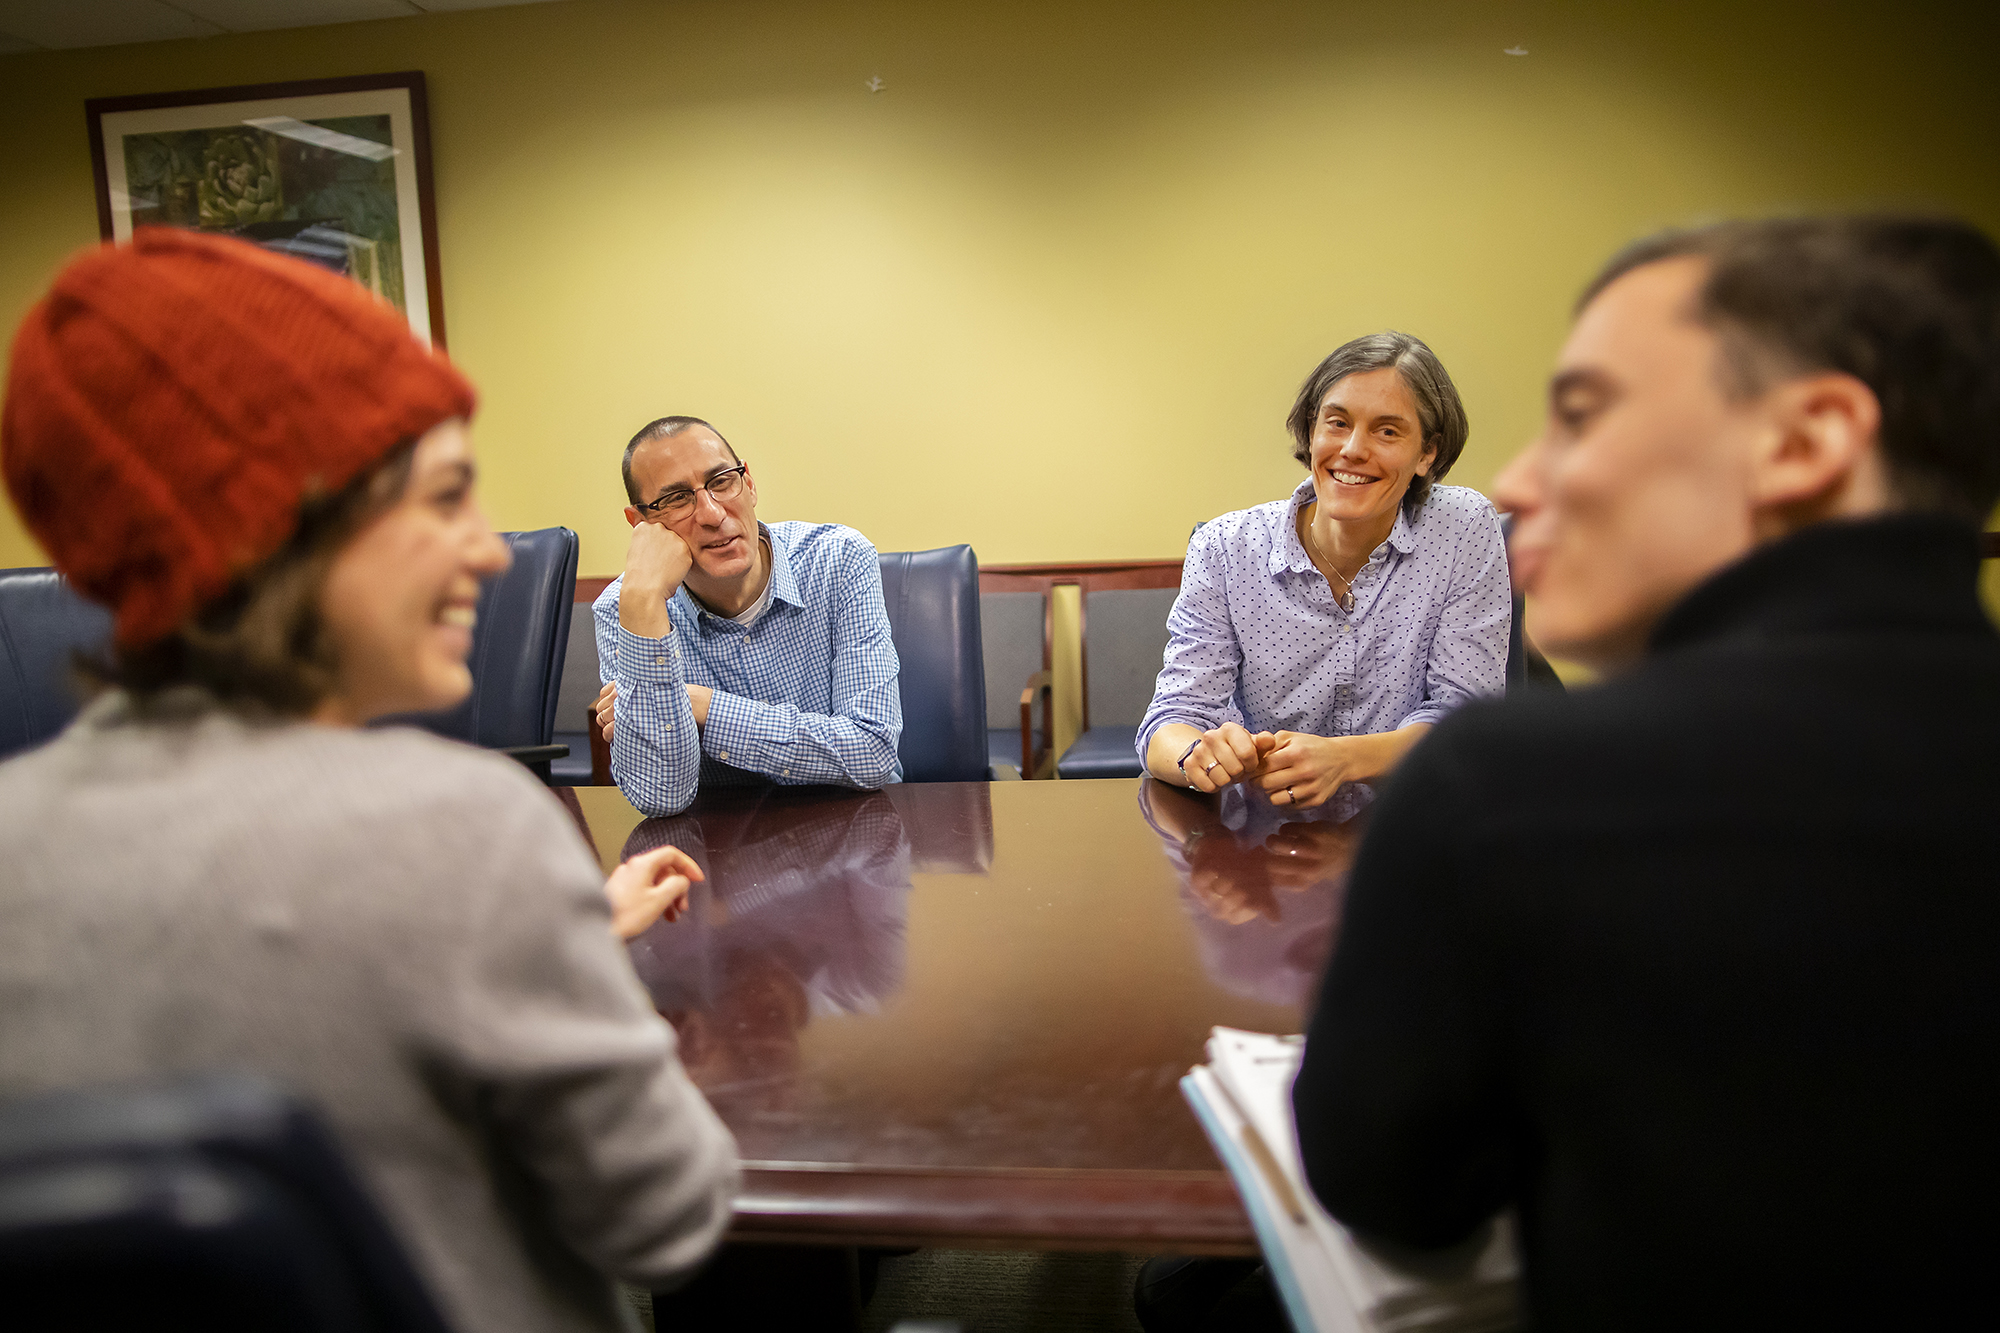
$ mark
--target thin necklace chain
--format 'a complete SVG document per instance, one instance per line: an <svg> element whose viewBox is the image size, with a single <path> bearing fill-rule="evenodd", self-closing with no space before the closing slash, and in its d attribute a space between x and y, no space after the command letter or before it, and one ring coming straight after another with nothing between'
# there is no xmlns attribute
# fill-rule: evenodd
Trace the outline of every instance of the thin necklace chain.
<svg viewBox="0 0 2000 1333"><path fill-rule="evenodd" d="M1312 520L1307 520L1304 526L1307 540L1316 556L1336 578L1340 579L1346 590L1344 594L1336 594L1336 599L1344 610L1352 610L1354 602L1354 592L1351 580L1340 573L1337 565L1325 556L1318 546L1313 530ZM1356 570L1356 578L1370 560L1364 559L1363 565Z"/></svg>

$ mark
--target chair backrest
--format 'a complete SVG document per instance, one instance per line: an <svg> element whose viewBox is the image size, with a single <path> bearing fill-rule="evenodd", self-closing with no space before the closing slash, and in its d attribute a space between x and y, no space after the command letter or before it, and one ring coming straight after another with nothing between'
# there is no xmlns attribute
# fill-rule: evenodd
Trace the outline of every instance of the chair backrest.
<svg viewBox="0 0 2000 1333"><path fill-rule="evenodd" d="M555 732L579 732L589 730L589 709L602 689L594 620L589 603L573 601L573 611L567 637L567 649L562 668L554 724Z"/></svg>
<svg viewBox="0 0 2000 1333"><path fill-rule="evenodd" d="M1137 727L1152 699L1168 641L1168 615L1178 594L1178 588L1101 589L1087 592L1084 599L1084 625L1087 725Z"/></svg>
<svg viewBox="0 0 2000 1333"><path fill-rule="evenodd" d="M905 781L985 781L988 775L986 692L980 628L978 562L969 544L927 551L880 553L880 568L893 641L899 657L903 728L899 751Z"/></svg>
<svg viewBox="0 0 2000 1333"><path fill-rule="evenodd" d="M71 674L75 653L101 649L110 642L112 623L108 610L79 596L52 568L0 569L0 759L32 747L54 736L77 714L81 700Z"/></svg>
<svg viewBox="0 0 2000 1333"><path fill-rule="evenodd" d="M1018 733L1020 726L1019 697L1029 678L1046 667L1047 643L1047 593L1022 591L983 592L979 597L983 667L986 691L986 713L988 729Z"/></svg>
<svg viewBox="0 0 2000 1333"><path fill-rule="evenodd" d="M302 1104L259 1079L217 1074L148 1089L65 1091L0 1106L0 1290L6 1293L8 1328L26 1331L95 1327L198 1326L211 1331L292 1328L321 1333L397 1330L403 1333L446 1333L447 1326L417 1273L321 1122Z"/></svg>
<svg viewBox="0 0 2000 1333"><path fill-rule="evenodd" d="M508 544L513 560L507 573L482 585L469 664L473 680L472 695L452 710L400 718L438 734L489 748L550 745L569 638L579 545L575 531L557 528L499 534Z"/></svg>

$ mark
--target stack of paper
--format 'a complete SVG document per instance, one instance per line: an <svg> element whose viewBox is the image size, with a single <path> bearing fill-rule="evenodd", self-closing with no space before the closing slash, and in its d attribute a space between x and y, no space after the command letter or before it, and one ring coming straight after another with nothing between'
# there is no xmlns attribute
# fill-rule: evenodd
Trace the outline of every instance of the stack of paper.
<svg viewBox="0 0 2000 1333"><path fill-rule="evenodd" d="M1363 1246L1322 1208L1304 1180L1291 1104L1291 1086L1303 1054L1304 1040L1216 1027L1206 1047L1210 1063L1193 1068L1180 1084L1238 1187L1257 1234L1272 1278L1298 1333L1499 1333L1518 1328L1517 1265L1510 1220L1503 1218L1451 1254L1393 1257Z"/></svg>

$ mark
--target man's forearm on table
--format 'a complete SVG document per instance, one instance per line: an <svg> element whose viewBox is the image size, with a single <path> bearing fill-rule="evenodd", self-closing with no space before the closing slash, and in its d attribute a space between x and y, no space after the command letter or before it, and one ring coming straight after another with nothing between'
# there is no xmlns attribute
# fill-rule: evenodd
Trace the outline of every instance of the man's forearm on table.
<svg viewBox="0 0 2000 1333"><path fill-rule="evenodd" d="M668 640L649 640L627 633L620 640L611 760L613 779L631 803L649 815L678 813L692 801L698 787L701 756L700 735L672 645Z"/></svg>
<svg viewBox="0 0 2000 1333"><path fill-rule="evenodd" d="M889 783L895 771L900 722L861 714L815 714L788 704L764 702L717 690L713 693L702 741L704 751L720 761L782 781L798 783L826 782L873 790Z"/></svg>

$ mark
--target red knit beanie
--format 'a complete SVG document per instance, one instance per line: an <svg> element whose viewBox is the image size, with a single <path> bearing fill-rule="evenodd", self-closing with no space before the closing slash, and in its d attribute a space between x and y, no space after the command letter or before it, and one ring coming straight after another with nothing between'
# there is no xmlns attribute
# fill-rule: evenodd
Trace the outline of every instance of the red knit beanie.
<svg viewBox="0 0 2000 1333"><path fill-rule="evenodd" d="M458 372L414 338L402 316L356 284L322 269L234 239L147 227L129 245L101 247L72 261L25 319L15 339L0 431L0 466L23 521L79 591L113 608L119 642L133 646L159 639L227 588L233 577L276 552L296 529L301 499L312 489L337 491L400 443L474 409L474 391Z"/></svg>

